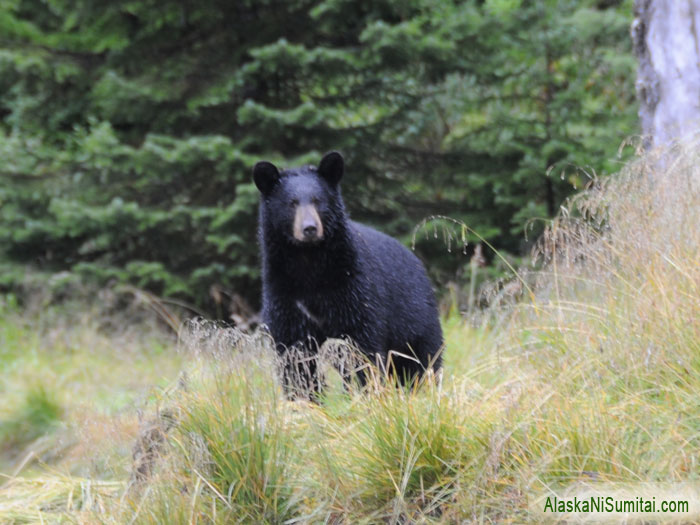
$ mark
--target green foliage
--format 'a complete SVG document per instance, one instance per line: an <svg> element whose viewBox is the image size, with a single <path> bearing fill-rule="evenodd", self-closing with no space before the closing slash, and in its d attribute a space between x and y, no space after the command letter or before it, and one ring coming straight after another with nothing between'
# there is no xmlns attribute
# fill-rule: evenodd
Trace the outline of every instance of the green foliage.
<svg viewBox="0 0 700 525"><path fill-rule="evenodd" d="M501 249L519 253L523 230L530 219L552 216L566 196L586 183L588 173L610 173L619 144L635 130L633 95L634 64L627 35L631 2L556 2L387 0L366 5L343 0L272 2L184 3L165 0L153 3L4 0L0 22L0 244L4 261L50 275L65 270L82 280L129 282L163 295L183 299L214 312L235 293L255 303L258 284L256 191L250 181L250 167L262 157L287 165L316 161L325 150L340 149L350 165L343 189L352 214L408 242L415 224L430 214L445 214L463 221ZM466 257L420 239L416 248L439 280L454 279L466 265ZM15 286L24 272L3 274L2 286Z"/></svg>

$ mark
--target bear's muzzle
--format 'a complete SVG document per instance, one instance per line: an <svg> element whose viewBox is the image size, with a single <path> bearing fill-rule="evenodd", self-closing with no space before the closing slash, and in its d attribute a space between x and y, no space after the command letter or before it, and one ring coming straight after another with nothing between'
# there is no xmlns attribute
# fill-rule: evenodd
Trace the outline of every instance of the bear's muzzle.
<svg viewBox="0 0 700 525"><path fill-rule="evenodd" d="M313 204L301 204L296 207L293 229L293 235L296 240L303 243L314 243L323 239L323 224L316 208Z"/></svg>

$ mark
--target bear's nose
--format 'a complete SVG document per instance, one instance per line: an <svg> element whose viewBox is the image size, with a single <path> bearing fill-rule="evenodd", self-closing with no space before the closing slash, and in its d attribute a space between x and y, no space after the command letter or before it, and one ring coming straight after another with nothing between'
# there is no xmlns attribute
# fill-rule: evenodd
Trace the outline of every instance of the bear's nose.
<svg viewBox="0 0 700 525"><path fill-rule="evenodd" d="M317 234L317 228L316 226L312 224L313 225L308 225L304 227L303 232L305 239L310 240L315 238Z"/></svg>

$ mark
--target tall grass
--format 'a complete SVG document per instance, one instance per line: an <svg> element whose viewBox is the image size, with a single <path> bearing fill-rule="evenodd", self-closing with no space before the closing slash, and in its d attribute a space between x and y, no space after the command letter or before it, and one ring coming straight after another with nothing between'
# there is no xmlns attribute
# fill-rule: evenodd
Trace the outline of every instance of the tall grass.
<svg viewBox="0 0 700 525"><path fill-rule="evenodd" d="M697 148L687 147L637 160L616 176L599 182L567 204L538 245L539 271L520 276L534 293L465 321L455 316L445 321L447 344L443 382L430 381L411 391L371 381L366 392L344 387L336 376L319 404L287 400L280 389L274 351L263 333L252 336L206 323L195 323L184 329L179 347L187 376L156 396L157 411L169 418L149 456L148 477L132 481L117 497L102 497L100 508L87 506L78 510L56 497L41 516L66 517L104 523L371 523L540 522L543 515L533 512L532 503L537 496L580 481L699 481L700 475L700 164ZM17 478L0 490L0 522L12 522L11 503L21 497Z"/></svg>

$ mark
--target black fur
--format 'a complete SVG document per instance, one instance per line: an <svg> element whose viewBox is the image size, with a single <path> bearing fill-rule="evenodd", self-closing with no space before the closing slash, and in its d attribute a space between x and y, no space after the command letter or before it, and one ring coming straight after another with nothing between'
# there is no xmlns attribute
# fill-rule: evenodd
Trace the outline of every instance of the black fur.
<svg viewBox="0 0 700 525"><path fill-rule="evenodd" d="M390 350L415 357L420 362L391 354L393 370L402 382L413 381L431 366L436 370L441 366L440 350L443 340L434 293L423 266L417 257L393 238L349 219L346 213L338 184L344 169L342 156L332 151L323 158L318 168L310 166L280 172L270 163L258 163L254 170L254 179L261 192L259 231L262 257L263 317L282 354L295 346L313 358L320 344L328 338L350 337L372 361L386 362ZM323 226L323 237L312 242L300 242L293 236L292 227L296 206L311 203L316 207ZM318 390L319 384L315 374L315 364L311 358L302 377L302 387Z"/></svg>

